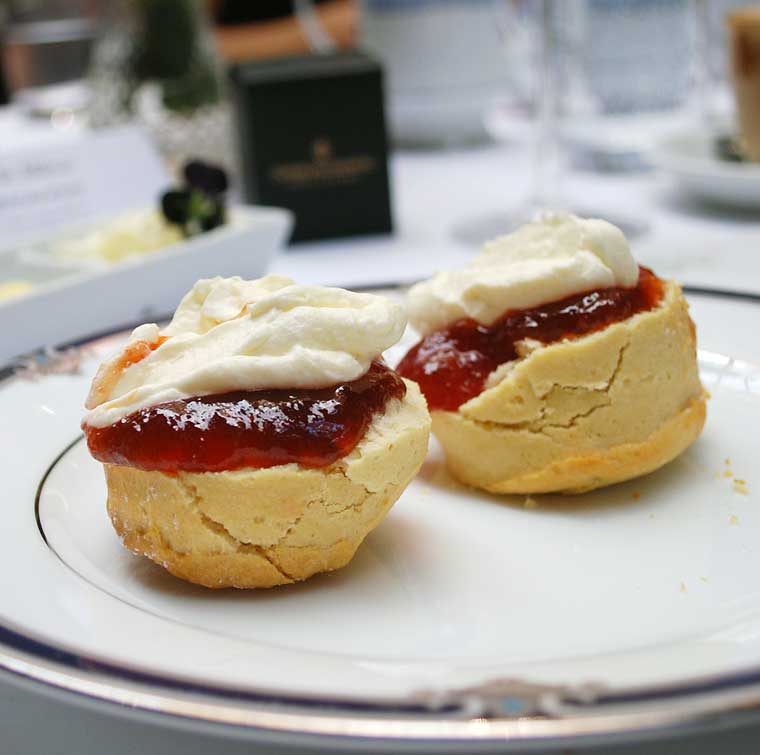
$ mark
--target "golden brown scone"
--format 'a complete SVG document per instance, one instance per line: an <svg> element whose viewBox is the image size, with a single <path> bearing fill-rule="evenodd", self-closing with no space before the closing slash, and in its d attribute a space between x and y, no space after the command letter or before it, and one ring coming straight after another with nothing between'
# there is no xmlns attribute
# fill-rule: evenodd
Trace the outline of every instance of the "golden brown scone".
<svg viewBox="0 0 760 755"><path fill-rule="evenodd" d="M430 421L426 404L415 383L407 381L406 397L390 401L384 412L376 415L362 440L350 454L329 467L313 469L291 464L269 468L210 473L180 473L175 476L123 466L105 465L108 494L107 509L116 530L130 550L148 557L180 578L209 587L269 587L303 580L319 572L335 570L348 563L367 534L378 525L419 469L427 452Z"/></svg>
<svg viewBox="0 0 760 755"><path fill-rule="evenodd" d="M550 345L523 344L524 358L496 370L489 379L488 388L455 411L432 411L433 431L444 447L450 473L466 484L497 493L583 492L651 472L676 457L698 437L705 421L705 395L698 376L695 329L679 285L667 281L662 303L654 310L642 313L587 336Z"/></svg>

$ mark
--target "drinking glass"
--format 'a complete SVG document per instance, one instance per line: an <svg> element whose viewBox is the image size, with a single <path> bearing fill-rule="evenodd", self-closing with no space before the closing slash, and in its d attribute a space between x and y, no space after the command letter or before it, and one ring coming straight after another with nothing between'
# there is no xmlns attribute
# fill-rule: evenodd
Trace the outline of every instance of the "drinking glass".
<svg viewBox="0 0 760 755"><path fill-rule="evenodd" d="M730 56L726 18L731 11L749 4L747 0L688 0L693 42L692 55L692 105L697 114L702 129L710 138L734 136L736 118L734 97L730 80L729 66Z"/></svg>
<svg viewBox="0 0 760 755"><path fill-rule="evenodd" d="M467 220L453 228L454 237L465 242L479 244L490 238L506 233L545 212L572 212L580 215L604 218L618 226L631 238L645 232L647 225L642 218L596 203L579 201L567 195L564 185L570 159L563 127L567 122L567 115L590 114L597 106L589 92L588 69L583 56L589 43L585 21L589 8L584 0L527 0L523 2L507 2L506 21L501 21L507 35L511 35L519 27L521 36L528 40L527 64L523 63L521 86L529 91L530 113L529 145L531 156L531 187L529 195L518 206ZM510 39L505 39L505 46L510 46Z"/></svg>

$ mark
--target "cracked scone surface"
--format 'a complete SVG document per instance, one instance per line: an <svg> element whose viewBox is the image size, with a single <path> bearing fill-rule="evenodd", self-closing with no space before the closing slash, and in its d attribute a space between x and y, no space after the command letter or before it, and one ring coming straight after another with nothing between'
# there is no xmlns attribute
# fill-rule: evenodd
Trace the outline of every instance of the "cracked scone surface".
<svg viewBox="0 0 760 755"><path fill-rule="evenodd" d="M293 463L269 468L212 473L179 473L175 475L105 464L108 493L108 511L115 529L130 550L148 557L180 578L209 587L269 587L303 580L316 573L338 569L348 563L367 534L378 525L419 469L426 456L430 422L426 404L415 383L407 382L406 397L389 402L384 412L376 415L361 441L351 453L331 466L312 470Z"/></svg>
<svg viewBox="0 0 760 755"><path fill-rule="evenodd" d="M698 376L695 330L679 285L667 281L661 305L590 335L537 348L518 361L496 370L484 392L462 405L457 412L432 411L434 432L445 449L449 471L463 483L499 493L581 492L649 473L676 457L698 437L705 420L705 395Z"/></svg>

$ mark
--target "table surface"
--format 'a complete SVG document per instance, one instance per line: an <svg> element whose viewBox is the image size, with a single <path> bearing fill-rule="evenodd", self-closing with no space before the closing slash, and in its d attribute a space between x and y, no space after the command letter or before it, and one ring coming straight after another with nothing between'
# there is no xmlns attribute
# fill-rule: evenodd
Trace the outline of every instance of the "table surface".
<svg viewBox="0 0 760 755"><path fill-rule="evenodd" d="M530 187L530 165L523 149L491 146L441 153L431 152L399 153L392 158L394 213L397 232L393 237L357 239L301 245L280 253L272 269L307 282L362 286L412 282L425 277L437 269L459 265L471 257L476 247L458 240L457 232L486 216L493 218L519 207ZM646 224L649 232L632 242L637 258L660 272L696 286L760 292L760 213L728 212L698 206L679 196L662 176L646 173L624 175L576 173L567 179L566 194L576 199L587 214L628 216ZM294 753L293 749L276 749L169 730L74 707L0 681L0 753L14 755L111 753L178 754L265 752ZM605 746L602 751L647 755L682 752L695 753L756 753L760 739L760 725L738 730L700 735L689 739L614 748Z"/></svg>
<svg viewBox="0 0 760 755"><path fill-rule="evenodd" d="M394 155L391 166L396 234L392 237L373 237L295 245L277 257L272 270L308 282L353 286L417 281L440 269L459 266L471 258L478 246L461 242L462 231L478 224L491 228L491 235L508 230L508 214L517 212L531 191L529 151L514 145L442 152L405 152ZM653 172L608 174L574 171L566 177L564 193L583 215L630 219L647 227L647 231L631 241L635 256L662 275L675 277L688 284L760 292L760 211L718 209L698 204L680 195L667 177ZM503 214L503 223L492 222Z"/></svg>

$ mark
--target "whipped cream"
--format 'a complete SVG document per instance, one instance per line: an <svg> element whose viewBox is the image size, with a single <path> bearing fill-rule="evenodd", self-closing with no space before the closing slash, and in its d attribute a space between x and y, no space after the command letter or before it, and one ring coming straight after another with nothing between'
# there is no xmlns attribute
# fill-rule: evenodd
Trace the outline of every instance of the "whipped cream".
<svg viewBox="0 0 760 755"><path fill-rule="evenodd" d="M322 388L357 379L369 369L372 361L401 337L407 321L402 307L382 297L332 288L296 284L282 276L271 275L249 282L237 277L200 280L182 300L170 324L162 332L154 323L135 328L126 348L104 364L93 382L84 422L93 427L105 427L142 408L173 400L231 391L287 388ZM147 350L153 348L143 359L124 368L125 356L135 349Z"/></svg>
<svg viewBox="0 0 760 755"><path fill-rule="evenodd" d="M53 246L53 252L63 259L92 261L96 260L114 263L130 257L151 253L184 240L180 227L167 221L160 211L152 209L127 212L83 235L63 240Z"/></svg>
<svg viewBox="0 0 760 755"><path fill-rule="evenodd" d="M634 287L638 280L638 268L622 231L607 221L596 219L582 219L570 214L554 214L544 216L512 233L487 243L482 252L463 269L438 273L431 279L415 286L409 291L408 306L411 322L423 335L443 328L460 319L470 318L486 325L493 323L507 310L531 308L589 290L607 287Z"/></svg>

